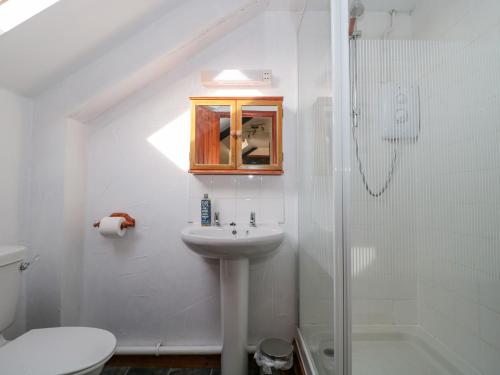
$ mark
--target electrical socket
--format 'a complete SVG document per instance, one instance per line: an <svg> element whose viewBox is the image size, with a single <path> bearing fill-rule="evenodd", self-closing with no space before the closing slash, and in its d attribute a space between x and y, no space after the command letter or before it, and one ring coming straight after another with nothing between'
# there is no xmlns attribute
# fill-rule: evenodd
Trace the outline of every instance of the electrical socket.
<svg viewBox="0 0 500 375"><path fill-rule="evenodd" d="M271 81L272 79L272 71L270 70L264 70L263 73L263 81Z"/></svg>

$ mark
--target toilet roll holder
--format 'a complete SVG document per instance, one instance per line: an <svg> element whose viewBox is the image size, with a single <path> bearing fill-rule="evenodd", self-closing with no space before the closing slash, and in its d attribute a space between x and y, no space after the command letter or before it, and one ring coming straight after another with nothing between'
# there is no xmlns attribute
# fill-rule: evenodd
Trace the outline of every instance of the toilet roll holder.
<svg viewBox="0 0 500 375"><path fill-rule="evenodd" d="M125 228L135 227L135 223L136 223L135 219L126 213L113 213L109 216L112 217L122 217L126 220L121 225L121 229L127 229ZM93 227L98 228L99 228L100 224L100 221L96 221L93 225Z"/></svg>

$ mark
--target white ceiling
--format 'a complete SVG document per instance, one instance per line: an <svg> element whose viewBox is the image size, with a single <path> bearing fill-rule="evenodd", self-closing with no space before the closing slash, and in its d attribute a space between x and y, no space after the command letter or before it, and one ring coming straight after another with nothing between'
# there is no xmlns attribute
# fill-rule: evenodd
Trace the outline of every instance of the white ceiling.
<svg viewBox="0 0 500 375"><path fill-rule="evenodd" d="M108 0L61 0L20 25L0 36L0 86L31 97L37 94L100 55L112 46L131 36L135 32L158 18L179 4L183 0L142 0L138 1Z"/></svg>
<svg viewBox="0 0 500 375"><path fill-rule="evenodd" d="M308 0L269 0L269 5L268 9L272 11L288 11L286 10L294 11L298 11L302 10L304 5L303 4Z"/></svg>
<svg viewBox="0 0 500 375"><path fill-rule="evenodd" d="M365 5L367 11L389 11L395 9L400 12L407 12L412 10L416 7L418 0L361 0Z"/></svg>
<svg viewBox="0 0 500 375"><path fill-rule="evenodd" d="M328 10L330 6L330 0L269 0L269 10L285 10L290 11L301 12L304 8L307 4L307 8L309 11L322 10Z"/></svg>
<svg viewBox="0 0 500 375"><path fill-rule="evenodd" d="M27 96L35 96L47 89L124 41L132 35L161 17L179 5L189 0L60 0L54 4L6 33L0 35L0 86ZM306 2L310 10L328 9L329 0L268 0L268 10L302 11Z"/></svg>
<svg viewBox="0 0 500 375"><path fill-rule="evenodd" d="M330 0L270 0L269 10L279 10L302 11L307 3L307 10L326 10L330 8ZM401 12L405 12L413 10L419 0L361 0L365 6L367 11L387 11L395 9ZM350 0L351 3L354 0Z"/></svg>

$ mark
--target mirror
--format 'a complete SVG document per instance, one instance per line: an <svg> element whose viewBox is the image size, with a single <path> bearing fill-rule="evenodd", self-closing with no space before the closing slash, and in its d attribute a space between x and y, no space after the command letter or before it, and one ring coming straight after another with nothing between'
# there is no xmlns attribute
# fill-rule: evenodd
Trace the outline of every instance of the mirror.
<svg viewBox="0 0 500 375"><path fill-rule="evenodd" d="M268 106L264 105L243 105L241 108L241 122L242 126L241 135L241 151L240 156L242 165L274 165L278 163L277 138L277 121L278 107L273 105Z"/></svg>
<svg viewBox="0 0 500 375"><path fill-rule="evenodd" d="M227 105L196 105L195 138L196 149L195 156L195 163L209 165L229 164L232 162L231 157L231 106Z"/></svg>
<svg viewBox="0 0 500 375"><path fill-rule="evenodd" d="M278 175L283 174L282 116L283 110L283 97L190 97L191 107L190 173L199 174L247 174Z"/></svg>

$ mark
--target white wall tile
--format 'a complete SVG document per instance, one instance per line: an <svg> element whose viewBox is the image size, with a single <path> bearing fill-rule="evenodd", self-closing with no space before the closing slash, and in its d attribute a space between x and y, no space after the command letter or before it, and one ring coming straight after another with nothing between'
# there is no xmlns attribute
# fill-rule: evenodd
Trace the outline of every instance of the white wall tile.
<svg viewBox="0 0 500 375"><path fill-rule="evenodd" d="M368 251L353 251L353 263L365 266L358 269L353 281L353 314L362 314L371 307L359 302L371 296L392 300L394 305L394 321L398 321L398 309L403 317L412 312L411 302L394 299L412 291L392 289L390 283L398 283L400 279L394 275L415 273L417 312L417 323L484 374L498 374L500 366L500 251L500 206L500 162L498 120L500 113L498 98L500 94L500 70L498 1L448 0L439 1L419 0L413 15L413 40L385 42L385 58L381 60L380 41L361 40L358 45L361 56L359 96L363 120L357 130L361 156L369 185L380 186L387 174L387 158L391 156L390 147L380 139L380 105L376 95L385 79L390 82L416 82L419 86L421 105L421 133L418 141L410 145L402 142L399 146L401 155L389 190L379 200L369 197L361 180L354 150L352 155L353 245L359 249L376 249L375 260L368 257ZM370 23L366 21L367 37L371 36ZM388 73L382 70L379 61L384 63Z"/></svg>
<svg viewBox="0 0 500 375"><path fill-rule="evenodd" d="M248 224L250 221L250 212L256 212L256 217L260 217L259 206L259 199L245 198L240 198L236 200L236 222L239 224Z"/></svg>
<svg viewBox="0 0 500 375"><path fill-rule="evenodd" d="M497 167L499 159L495 142L497 131L493 125L500 114L498 106L490 104L490 98L500 95L498 67L500 63L497 45L500 34L491 32L500 22L495 14L499 3L494 1L448 0L437 3L429 0L419 2L414 12L415 38L432 40L428 45L426 67L419 78L422 92L422 137L416 150L415 167L417 177L415 202L427 212L417 224L419 238L432 238L434 244L420 240L419 262L419 276L423 282L419 282L419 323L433 335L438 337L484 374L498 373L500 351L498 345L498 313L500 309L500 295L497 275L499 239L497 235L500 221L497 204L499 195Z"/></svg>
<svg viewBox="0 0 500 375"><path fill-rule="evenodd" d="M479 296L481 305L483 305L496 312L500 314L500 280L489 279L485 277L483 281L479 285Z"/></svg>
<svg viewBox="0 0 500 375"><path fill-rule="evenodd" d="M480 307L480 335L482 339L492 345L498 350L500 351L500 314L497 313L484 307Z"/></svg>
<svg viewBox="0 0 500 375"><path fill-rule="evenodd" d="M475 334L479 334L479 305L473 301L455 294L455 317L457 324L461 325L467 330Z"/></svg>
<svg viewBox="0 0 500 375"><path fill-rule="evenodd" d="M284 202L283 198L261 198L258 203L259 205L257 222L276 224L276 223L283 224L285 221L285 209Z"/></svg>
<svg viewBox="0 0 500 375"><path fill-rule="evenodd" d="M236 189L237 177L230 175L213 175L212 178L212 192L213 198L236 198Z"/></svg>
<svg viewBox="0 0 500 375"><path fill-rule="evenodd" d="M252 175L247 175L243 176L236 176L236 198L258 198L261 196L261 192L262 176Z"/></svg>
<svg viewBox="0 0 500 375"><path fill-rule="evenodd" d="M392 300L369 300L357 299L352 302L353 316L352 314L353 324L392 324L394 319L393 302Z"/></svg>
<svg viewBox="0 0 500 375"><path fill-rule="evenodd" d="M393 321L394 324L401 324L406 325L417 324L417 300L395 300L393 303L394 312Z"/></svg>
<svg viewBox="0 0 500 375"><path fill-rule="evenodd" d="M477 343L472 349L469 353L468 359L485 375L497 375L500 367L500 357L498 349L485 342L481 340L474 341Z"/></svg>
<svg viewBox="0 0 500 375"><path fill-rule="evenodd" d="M213 204L212 213L219 212L219 216L221 224L227 224L236 221L236 200L231 198L218 198L214 200Z"/></svg>
<svg viewBox="0 0 500 375"><path fill-rule="evenodd" d="M283 176L262 176L261 193L261 198L284 198L284 185Z"/></svg>

